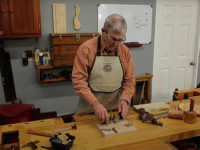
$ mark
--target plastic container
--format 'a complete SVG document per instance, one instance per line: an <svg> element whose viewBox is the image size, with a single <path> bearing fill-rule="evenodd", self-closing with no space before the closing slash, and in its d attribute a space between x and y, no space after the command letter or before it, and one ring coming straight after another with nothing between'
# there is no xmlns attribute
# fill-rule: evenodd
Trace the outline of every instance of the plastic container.
<svg viewBox="0 0 200 150"><path fill-rule="evenodd" d="M40 52L39 57L40 66L43 66L44 65L43 58L43 53L41 53Z"/></svg>
<svg viewBox="0 0 200 150"><path fill-rule="evenodd" d="M35 54L35 65L39 65L40 64L39 59L40 50L37 48L36 47Z"/></svg>
<svg viewBox="0 0 200 150"><path fill-rule="evenodd" d="M43 58L43 62L44 66L48 66L48 62L49 64L48 59L48 58L47 54L44 54Z"/></svg>

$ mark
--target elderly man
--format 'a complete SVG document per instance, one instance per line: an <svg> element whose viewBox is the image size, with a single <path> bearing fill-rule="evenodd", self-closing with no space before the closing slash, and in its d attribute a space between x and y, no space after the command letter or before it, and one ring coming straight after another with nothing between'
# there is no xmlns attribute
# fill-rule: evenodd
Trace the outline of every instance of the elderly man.
<svg viewBox="0 0 200 150"><path fill-rule="evenodd" d="M125 19L121 16L117 14L112 14L106 18L104 25L102 29L102 34L98 37L93 38L83 43L78 49L74 63L72 75L72 80L74 88L76 92L80 97L79 103L76 114L85 114L89 113L94 112L98 120L103 122L107 122L109 118L107 111L117 109L121 112L123 119L128 112L129 106L130 101L132 96L135 91L135 79L134 66L130 52L128 48L122 43L126 38L127 25Z"/></svg>

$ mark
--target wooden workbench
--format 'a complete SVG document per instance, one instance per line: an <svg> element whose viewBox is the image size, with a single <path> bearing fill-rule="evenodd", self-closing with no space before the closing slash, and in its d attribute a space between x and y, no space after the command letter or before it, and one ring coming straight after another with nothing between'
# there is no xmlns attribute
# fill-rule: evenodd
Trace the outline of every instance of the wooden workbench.
<svg viewBox="0 0 200 150"><path fill-rule="evenodd" d="M130 109L128 116L125 118L134 125L138 129L135 132L106 138L105 139L96 127L95 127L94 123L96 120L94 115L76 116L75 117L77 128L77 130L69 130L68 132L76 137L73 146L70 150L92 150L97 149L112 150L116 149L121 150L126 150L135 148L140 149L142 145L142 147L149 147L146 149L150 149L153 147L152 149L159 149L159 145L163 149L174 149L165 143L176 141L193 137L200 136L200 117L197 118L197 124L187 124L182 121L184 120L178 120L166 118L158 119L163 123L163 127L145 123L143 123L139 120L137 120L137 113ZM42 145L46 146L50 146L49 139L50 138L33 135L27 134L26 131L31 128L32 129L37 129L43 131L52 132L53 130L65 128L70 126L75 123L65 123L59 118L55 119L48 119L41 122L40 121L36 121L25 123L21 123L10 125L12 126L6 125L0 126L0 141L2 141L2 133L15 131L18 130L19 132L19 141L21 146L31 141L38 140L39 138L40 142L36 145L40 146ZM20 150L31 150L31 147L25 147Z"/></svg>

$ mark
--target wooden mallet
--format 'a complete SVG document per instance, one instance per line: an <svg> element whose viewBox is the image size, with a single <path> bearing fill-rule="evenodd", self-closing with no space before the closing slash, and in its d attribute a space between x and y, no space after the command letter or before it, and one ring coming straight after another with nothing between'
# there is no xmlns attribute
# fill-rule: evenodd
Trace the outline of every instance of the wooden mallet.
<svg viewBox="0 0 200 150"><path fill-rule="evenodd" d="M194 99L190 98L190 107L189 111L186 111L185 113L184 122L187 123L192 124L196 123L197 114L194 110L193 112L194 106Z"/></svg>

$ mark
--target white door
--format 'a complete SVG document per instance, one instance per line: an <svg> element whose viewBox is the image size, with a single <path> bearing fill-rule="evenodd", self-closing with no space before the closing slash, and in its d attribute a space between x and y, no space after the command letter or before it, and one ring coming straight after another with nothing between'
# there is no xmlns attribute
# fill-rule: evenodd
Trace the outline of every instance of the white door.
<svg viewBox="0 0 200 150"><path fill-rule="evenodd" d="M175 88L182 89L187 89L194 88L196 85L197 74L198 48L198 39L199 31L198 27L199 19L199 0L157 0L156 7L156 16L155 39L154 56L153 71L152 94L152 102L161 101L166 102L172 100L173 93Z"/></svg>

